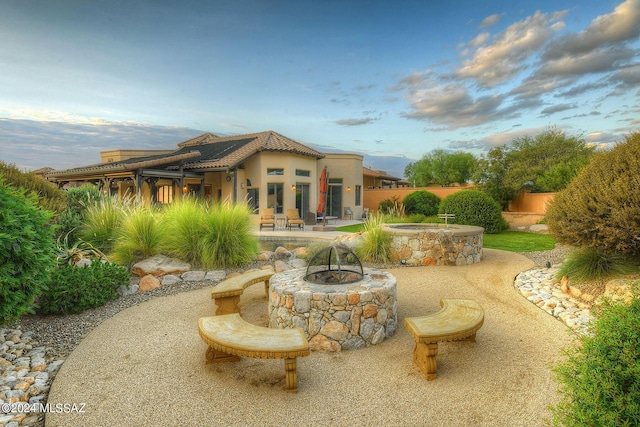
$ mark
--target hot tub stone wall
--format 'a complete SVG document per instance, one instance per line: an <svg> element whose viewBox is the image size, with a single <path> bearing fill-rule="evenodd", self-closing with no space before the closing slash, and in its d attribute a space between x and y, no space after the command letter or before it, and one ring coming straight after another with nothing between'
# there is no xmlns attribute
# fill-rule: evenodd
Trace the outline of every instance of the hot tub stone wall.
<svg viewBox="0 0 640 427"><path fill-rule="evenodd" d="M477 263L482 260L483 234L483 229L479 227L463 227L458 230L452 229L425 229L421 230L391 229L392 237L390 257L393 262L409 265L467 265Z"/></svg>
<svg viewBox="0 0 640 427"><path fill-rule="evenodd" d="M269 327L276 328L285 328L298 327L305 330L312 351L336 351L356 349L378 344L395 333L397 326L397 299L396 280L394 276L384 271L373 269L365 269L364 279L360 282L342 285L323 285L311 284L304 281L305 268L277 273L270 280Z"/></svg>

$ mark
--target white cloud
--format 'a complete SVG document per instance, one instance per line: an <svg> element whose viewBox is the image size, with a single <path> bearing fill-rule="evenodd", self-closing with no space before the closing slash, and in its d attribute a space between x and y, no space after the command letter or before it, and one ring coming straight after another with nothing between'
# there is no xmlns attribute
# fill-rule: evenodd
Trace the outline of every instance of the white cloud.
<svg viewBox="0 0 640 427"><path fill-rule="evenodd" d="M474 79L480 86L490 88L502 83L519 73L528 59L537 52L545 44L552 34L562 27L560 20L564 16L563 12L549 15L537 11L534 15L513 24L504 31L494 37L492 44L480 46L476 49L471 58L463 62L459 69L455 72L456 76L463 79ZM470 44L476 45L479 41L476 37Z"/></svg>

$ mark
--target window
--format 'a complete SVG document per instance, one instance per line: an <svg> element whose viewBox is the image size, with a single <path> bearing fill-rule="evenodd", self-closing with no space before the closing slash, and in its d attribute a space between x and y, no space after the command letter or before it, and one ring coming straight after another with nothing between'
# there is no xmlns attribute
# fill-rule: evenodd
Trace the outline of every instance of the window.
<svg viewBox="0 0 640 427"><path fill-rule="evenodd" d="M274 213L279 214L283 214L283 192L284 184L280 183L267 183L267 208L274 208Z"/></svg>
<svg viewBox="0 0 640 427"><path fill-rule="evenodd" d="M284 175L284 170L281 168L268 168L267 171L267 175Z"/></svg>
<svg viewBox="0 0 640 427"><path fill-rule="evenodd" d="M249 206L253 213L258 213L259 209L259 190L256 188L251 188L247 190L247 201Z"/></svg>
<svg viewBox="0 0 640 427"><path fill-rule="evenodd" d="M304 170L296 169L296 173L295 171L296 176L306 177L310 177L310 171L306 170Z"/></svg>
<svg viewBox="0 0 640 427"><path fill-rule="evenodd" d="M156 200L158 203L167 204L172 202L173 198L173 185L166 185L157 187L156 192Z"/></svg>
<svg viewBox="0 0 640 427"><path fill-rule="evenodd" d="M361 204L361 194L362 186L358 185L355 185L355 204L356 206L360 206Z"/></svg>

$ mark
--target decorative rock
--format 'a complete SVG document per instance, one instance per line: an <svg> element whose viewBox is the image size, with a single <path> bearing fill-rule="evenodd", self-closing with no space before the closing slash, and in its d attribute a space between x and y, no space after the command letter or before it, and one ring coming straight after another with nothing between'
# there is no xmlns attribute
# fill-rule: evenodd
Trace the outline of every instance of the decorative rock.
<svg viewBox="0 0 640 427"><path fill-rule="evenodd" d="M182 274L181 276L182 280L189 282L200 282L204 280L206 275L206 271L199 271L195 270L197 271L188 271Z"/></svg>
<svg viewBox="0 0 640 427"><path fill-rule="evenodd" d="M148 274L141 279L139 285L139 291L142 292L149 291L157 288L161 286L161 284L159 280L154 276L150 274Z"/></svg>
<svg viewBox="0 0 640 427"><path fill-rule="evenodd" d="M181 282L182 280L181 278L175 275L171 274L163 276L162 277L160 281L163 286L168 286Z"/></svg>
<svg viewBox="0 0 640 427"><path fill-rule="evenodd" d="M132 265L132 274L142 277L150 274L157 277L169 274L179 274L190 270L191 268L190 264L171 258L161 255L157 255Z"/></svg>
<svg viewBox="0 0 640 427"><path fill-rule="evenodd" d="M205 280L210 281L221 281L225 279L226 277L226 272L223 270L212 270L207 272L205 276Z"/></svg>
<svg viewBox="0 0 640 427"><path fill-rule="evenodd" d="M514 281L514 285L527 299L563 322L572 329L583 334L588 332L588 325L591 319L590 309L588 304L574 300L577 288L570 286L565 276L557 284L555 277L558 271L558 267L527 270L519 274ZM579 304L583 309L578 309Z"/></svg>

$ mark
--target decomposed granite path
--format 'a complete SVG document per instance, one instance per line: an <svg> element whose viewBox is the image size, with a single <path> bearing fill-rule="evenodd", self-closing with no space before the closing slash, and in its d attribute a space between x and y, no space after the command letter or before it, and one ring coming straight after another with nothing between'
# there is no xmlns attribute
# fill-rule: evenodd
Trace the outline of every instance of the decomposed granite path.
<svg viewBox="0 0 640 427"><path fill-rule="evenodd" d="M380 344L364 349L334 353L312 352L311 356L298 359L299 394L285 393L282 360L244 359L234 364L204 365L206 346L198 336L197 319L214 313L215 307L208 288L155 299L124 310L97 326L67 358L53 383L48 403L83 404L83 413L49 413L46 417L46 427L135 425L140 426L338 426L365 425L394 426L541 426L549 416L547 407L558 399L551 366L561 358L561 349L570 345L572 337L564 324L523 298L512 283L518 273L533 267L533 262L522 255L485 249L483 262L459 267L407 267L391 269L398 282L398 328L394 336ZM443 343L439 347L437 380L427 382L412 361L414 342L403 325L404 318L438 312L440 298L468 298L476 300L485 310L485 324L478 332L476 343L463 342ZM266 321L267 304L260 285L247 288L241 300L242 314L246 320L257 323Z"/></svg>

